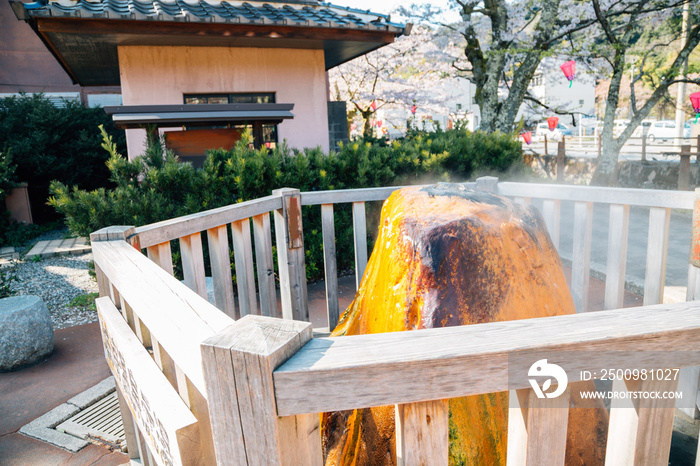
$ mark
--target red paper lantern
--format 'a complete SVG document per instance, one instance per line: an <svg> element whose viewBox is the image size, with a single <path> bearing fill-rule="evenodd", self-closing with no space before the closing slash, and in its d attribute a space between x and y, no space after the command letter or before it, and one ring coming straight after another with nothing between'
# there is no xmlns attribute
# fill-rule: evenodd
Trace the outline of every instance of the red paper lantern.
<svg viewBox="0 0 700 466"><path fill-rule="evenodd" d="M550 116L552 117L547 118L547 121L550 131L554 131L557 127L559 119L559 118L555 116Z"/></svg>
<svg viewBox="0 0 700 466"><path fill-rule="evenodd" d="M376 111L377 107L376 101L373 101L371 104L372 111Z"/></svg>
<svg viewBox="0 0 700 466"><path fill-rule="evenodd" d="M691 102L693 108L696 113L696 118L694 122L696 124L698 121L698 115L700 115L700 92L696 92L689 95Z"/></svg>
<svg viewBox="0 0 700 466"><path fill-rule="evenodd" d="M575 77L575 61L571 60L559 66L561 69L570 83L570 88Z"/></svg>
<svg viewBox="0 0 700 466"><path fill-rule="evenodd" d="M415 105L411 106L411 111L412 115L415 115L417 108L417 107L418 106Z"/></svg>
<svg viewBox="0 0 700 466"><path fill-rule="evenodd" d="M532 141L532 133L530 132L526 132L522 134L521 135L526 144L530 145Z"/></svg>
<svg viewBox="0 0 700 466"><path fill-rule="evenodd" d="M383 124L382 120L377 120L375 124L376 124L377 127L381 127Z"/></svg>

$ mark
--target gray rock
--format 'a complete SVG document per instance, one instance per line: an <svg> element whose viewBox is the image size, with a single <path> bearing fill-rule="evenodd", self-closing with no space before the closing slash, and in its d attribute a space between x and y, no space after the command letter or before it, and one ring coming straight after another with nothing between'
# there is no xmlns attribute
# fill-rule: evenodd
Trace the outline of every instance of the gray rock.
<svg viewBox="0 0 700 466"><path fill-rule="evenodd" d="M6 371L15 370L38 361L52 353L54 346L52 321L48 310L42 299L36 296L17 296L0 299L0 371Z"/></svg>

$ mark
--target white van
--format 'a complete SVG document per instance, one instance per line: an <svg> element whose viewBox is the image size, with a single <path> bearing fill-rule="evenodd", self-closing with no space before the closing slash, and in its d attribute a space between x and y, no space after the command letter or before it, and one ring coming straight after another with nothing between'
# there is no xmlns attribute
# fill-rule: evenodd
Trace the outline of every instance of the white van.
<svg viewBox="0 0 700 466"><path fill-rule="evenodd" d="M677 135L676 122L673 120L662 120L653 123L649 129L647 136L648 142L651 143L658 140L664 142L670 141L672 142L676 139ZM683 134L683 138L690 138L690 124L686 122L684 126Z"/></svg>

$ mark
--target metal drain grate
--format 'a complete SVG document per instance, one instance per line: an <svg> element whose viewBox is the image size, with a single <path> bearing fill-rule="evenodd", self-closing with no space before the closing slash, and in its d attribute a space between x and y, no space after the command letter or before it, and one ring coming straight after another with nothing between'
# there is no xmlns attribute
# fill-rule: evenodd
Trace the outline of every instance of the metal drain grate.
<svg viewBox="0 0 700 466"><path fill-rule="evenodd" d="M124 445L125 441L124 429L120 413L116 391L108 395L92 405L83 410L57 426L55 430L87 440L92 439L102 440L117 445Z"/></svg>

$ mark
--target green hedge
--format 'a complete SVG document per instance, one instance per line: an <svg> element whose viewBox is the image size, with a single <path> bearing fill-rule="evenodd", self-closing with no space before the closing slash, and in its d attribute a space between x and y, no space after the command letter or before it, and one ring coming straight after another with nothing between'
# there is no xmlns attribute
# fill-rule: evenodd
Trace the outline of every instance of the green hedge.
<svg viewBox="0 0 700 466"><path fill-rule="evenodd" d="M103 129L104 147L111 154L107 164L116 188L87 191L58 182L52 183L50 204L65 217L68 226L75 234L84 235L103 227L118 224L141 225L269 195L273 189L287 186L306 191L359 188L453 180L462 182L477 172L500 172L520 166L522 152L520 143L509 135L476 133L459 130L431 133L413 132L403 140L387 143L382 140L358 140L342 146L338 151L327 154L318 149L294 150L283 144L273 151L249 149L247 134L231 151L219 150L209 151L203 167L195 170L190 164L179 163L172 154L165 153L160 145L149 147L145 156L134 161L128 161L118 153L117 147ZM304 221L307 273L312 280L323 274L322 236L319 208L304 208ZM340 205L335 208L338 262L340 271L351 269L353 261L351 214L349 206ZM370 218L378 219L378 205L370 209Z"/></svg>
<svg viewBox="0 0 700 466"><path fill-rule="evenodd" d="M84 108L78 102L66 101L64 108L58 108L42 94L16 96L0 99L0 152L11 153L16 168L15 181L29 183L29 194L35 223L56 219L55 210L46 205L50 182L54 180L90 190L109 185L109 172L105 164L109 155L100 147L101 139L98 130L99 125L104 125L122 150L125 146L124 131L116 130L107 114L100 108Z"/></svg>

